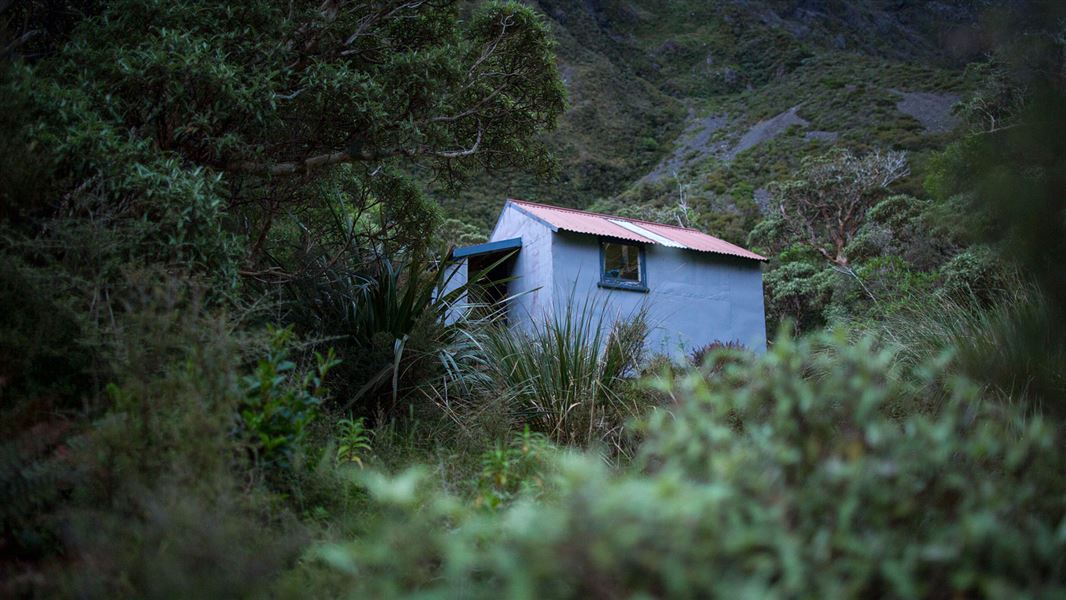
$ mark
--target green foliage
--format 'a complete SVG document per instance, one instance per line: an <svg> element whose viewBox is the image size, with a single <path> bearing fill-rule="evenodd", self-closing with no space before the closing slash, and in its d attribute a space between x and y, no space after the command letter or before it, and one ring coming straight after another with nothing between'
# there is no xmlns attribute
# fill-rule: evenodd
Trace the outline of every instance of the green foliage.
<svg viewBox="0 0 1066 600"><path fill-rule="evenodd" d="M99 13L79 24L54 59L41 65L42 74L92 83L86 99L125 117L129 126L142 125L160 149L178 152L199 163L227 170L258 171L261 161L301 160L295 155L266 149L270 140L286 139L306 157L328 150L377 155L420 139L419 154L430 157L424 150L464 148L480 136L488 151L476 159L491 161L537 158L535 146L522 140L551 122L561 109L563 96L552 61L552 43L536 14L521 5L497 2L480 5L466 20L459 21L455 2L405 7L380 1L331 9L304 2L289 7L260 2L238 11L225 3L115 2L106 3ZM327 123L318 123L315 116L329 112L341 116ZM500 157L503 148L518 156Z"/></svg>
<svg viewBox="0 0 1066 600"><path fill-rule="evenodd" d="M441 226L439 236L443 242L442 247L463 246L477 244L487 241L487 237L483 234L477 226L454 218L444 220Z"/></svg>
<svg viewBox="0 0 1066 600"><path fill-rule="evenodd" d="M515 434L507 445L497 442L492 449L482 454L481 461L482 469L475 486L478 493L474 504L494 509L502 508L520 497L535 498L545 488L548 464L549 443L544 435L530 431L528 424L520 434Z"/></svg>
<svg viewBox="0 0 1066 600"><path fill-rule="evenodd" d="M91 232L103 227L87 217L105 219L122 234L122 245L111 250L128 261L133 257L164 263L178 263L194 271L215 275L221 285L233 283L239 251L237 236L226 230L221 177L199 166L183 163L177 155L157 149L148 139L128 135L128 126L104 116L120 108L109 103L97 104L94 89L68 85L66 72L49 73L46 64L34 68L17 64L5 70L2 82L4 93L22 101L17 120L5 124L7 134L22 143L4 151L28 153L31 158L24 163L9 165L3 177L19 179L4 187L5 201L17 223L25 223L28 218L45 219L62 215L79 217ZM48 197L69 192L68 212L57 214ZM26 186L33 181L48 182L27 194Z"/></svg>
<svg viewBox="0 0 1066 600"><path fill-rule="evenodd" d="M1063 413L1060 399L1066 392L1066 376L1062 369L1066 354L1055 342L1056 332L1045 326L1052 319L1047 300L1033 284L1018 276L1003 279L1001 289L985 290L982 296L968 289L931 295L912 295L898 310L870 324L870 330L900 349L899 357L909 364L918 364L940 354L951 353L953 368L983 383L999 397L1028 411L1057 417Z"/></svg>
<svg viewBox="0 0 1066 600"><path fill-rule="evenodd" d="M260 359L253 374L245 376L241 382L241 391L244 399L239 409L244 428L251 439L256 462L268 467L291 469L294 454L304 450L309 427L319 413L321 404L328 393L324 386L326 376L340 361L336 359L332 347L325 356L315 352L315 368L299 377L296 371L297 365L289 359L293 333L291 329L270 328L270 346L265 356Z"/></svg>
<svg viewBox="0 0 1066 600"><path fill-rule="evenodd" d="M339 337L335 345L346 365L341 368L344 386L339 392L345 410L356 406L363 415L398 416L400 396L442 376L462 386L481 361L477 345L466 332L471 323L459 303L478 280L476 272L467 282L452 284L457 271L446 266L413 259L397 263L383 257L359 273L335 268L327 277L296 282L288 287L291 300L285 318L304 331L325 333Z"/></svg>
<svg viewBox="0 0 1066 600"><path fill-rule="evenodd" d="M967 248L968 240L941 225L960 208L957 203L915 198L904 193L890 196L874 203L870 197L860 201L866 208L856 210L849 223L830 218L834 224L826 225L818 219L810 220L774 215L761 222L749 235L749 243L761 249L783 249L771 262L765 277L766 302L771 322L791 318L801 332L824 324L849 323L858 328L915 303L915 299L931 293L973 295L988 298L1002 285L1003 267L985 250ZM812 233L816 245L812 248L802 232L824 227L837 229L829 236ZM843 259L846 263L827 266L827 256L834 262Z"/></svg>
<svg viewBox="0 0 1066 600"><path fill-rule="evenodd" d="M774 183L771 189L774 199L773 209L780 213L782 225L788 237L787 244L804 244L820 254L828 261L843 267L848 266L847 250L866 219L866 214L881 198L888 186L908 173L905 155L898 153L882 153L877 151L861 156L841 147L822 155L805 159L798 177L794 180Z"/></svg>
<svg viewBox="0 0 1066 600"><path fill-rule="evenodd" d="M895 312L907 306L917 297L922 297L935 291L938 280L934 273L918 270L898 256L887 255L872 258L851 270L835 270L831 288L831 298L824 312L827 324L846 323L858 330L863 329L861 324Z"/></svg>
<svg viewBox="0 0 1066 600"><path fill-rule="evenodd" d="M834 283L840 275L825 265L823 261L816 259L798 259L788 260L783 258L779 264L764 275L764 290L769 321L767 326L777 326L776 320L791 319L799 331L811 331L825 323L825 312L832 297Z"/></svg>
<svg viewBox="0 0 1066 600"><path fill-rule="evenodd" d="M337 440L336 459L341 462L354 463L362 467L365 454L371 451L371 433L366 427L364 418L353 419L349 417L336 421L337 433Z"/></svg>
<svg viewBox="0 0 1066 600"><path fill-rule="evenodd" d="M554 125L566 98L554 61L554 44L540 16L518 3L488 2L462 13L458 2L412 4L387 0L350 4L252 2L237 9L227 2L114 1L87 4L76 19L48 3L28 2L1 12L0 131L7 142L0 151L0 201L5 254L48 269L66 288L58 295L88 327L81 334L96 343L124 283L123 268L154 268L204 279L207 302L224 304L247 292L259 298L294 280L328 277L332 266L358 270L370 255L406 251L421 259L439 215L426 193L427 182L451 190L481 168L520 166L543 171L552 163L538 134Z"/></svg>
<svg viewBox="0 0 1066 600"><path fill-rule="evenodd" d="M34 269L18 256L0 251L0 304L5 308L0 313L0 381L0 398L14 398L20 396L53 393L60 396L72 395L80 387L88 383L93 360L90 352L75 340L85 340L85 317L70 306L69 300L55 293L59 284L46 269Z"/></svg>
<svg viewBox="0 0 1066 600"><path fill-rule="evenodd" d="M68 558L57 563L46 561L37 565L46 575L33 587L48 595L133 596L185 596L196 592L223 595L252 591L293 557L306 534L261 483L261 472L249 463L239 409L246 400L240 384L244 359L257 353L259 341L236 332L235 322L204 311L193 290L176 283L145 290L142 297L127 298L128 312L116 314L117 328L111 349L114 373L107 397L96 400L107 407L83 422L58 419L41 423L39 432L67 421L68 431L53 454L62 467L61 501L36 516L62 533L47 555Z"/></svg>
<svg viewBox="0 0 1066 600"><path fill-rule="evenodd" d="M929 271L942 264L951 253L956 252L961 244L958 240L937 230L935 213L944 209L938 202L902 195L892 195L871 207L864 222L847 248L848 255L861 260L869 260L878 256L892 255L901 257L910 265L919 270Z"/></svg>
<svg viewBox="0 0 1066 600"><path fill-rule="evenodd" d="M941 369L928 361L910 375L899 370L891 353L874 349L869 339L852 348L823 336L797 342L780 336L767 358L749 368L727 368L723 379L688 378L676 391L693 400L681 403L680 416L655 415L644 456L649 465L678 465L688 477L714 484L730 483L740 503L719 513L722 523L749 523L750 551L759 552L759 540L779 540L762 576L749 572L749 577L787 593L925 595L949 592L987 594L1034 585L1037 574L1057 567L1049 560L1062 540L1053 535L1064 506L1038 491L1057 467L1049 454L1054 431L1039 419L1027 421L981 401L970 381L949 380L944 390L935 392Z"/></svg>
<svg viewBox="0 0 1066 600"><path fill-rule="evenodd" d="M642 308L632 314L619 316L609 328L610 309L597 304L597 300L590 296L582 301L575 298L560 306L542 321L534 321L529 328L494 328L487 331L483 343L489 377L506 394L502 400L519 423L526 423L535 431L545 434L554 443L584 446L597 441L606 441L621 451L625 421L642 410L637 397L626 393L626 376L634 374L642 359L647 331L647 308Z"/></svg>
<svg viewBox="0 0 1066 600"><path fill-rule="evenodd" d="M969 234L969 241L992 245L1011 269L1023 274L1038 290L1033 301L1018 308L993 331L1009 345L1006 354L1033 359L1032 369L1015 359L1006 363L1016 375L1032 375L1031 379L1008 384L1007 389L1022 388L1034 403L1061 415L1063 403L1061 376L1045 371L1042 357L1059 358L1066 348L1063 324L1066 320L1066 279L1060 266L1066 256L1066 201L1061 190L1066 189L1066 121L1062 109L1066 94L1066 78L1062 66L1066 39L1063 35L1063 6L1034 2L1023 11L1000 12L990 32L999 42L988 70L989 82L967 109L975 132L944 154L929 187L943 199L959 207L963 229ZM960 258L945 275L956 274L987 281L992 261L976 252ZM1005 372L994 371L1001 386Z"/></svg>
<svg viewBox="0 0 1066 600"><path fill-rule="evenodd" d="M902 154L872 152L864 157L842 149L804 160L800 178L770 186L775 195L773 213L752 230L748 243L776 254L765 277L766 304L772 324L789 318L801 332L829 323L859 323L893 312L910 302L912 297L935 290L942 282L936 271L959 249L960 241L937 230L937 215L945 211L939 202L919 199L903 194L887 195L887 186L906 174L907 167Z"/></svg>
<svg viewBox="0 0 1066 600"><path fill-rule="evenodd" d="M45 555L58 538L55 522L45 516L60 498L72 478L69 464L64 464L61 453L56 451L57 441L65 431L63 426L51 427L40 426L33 430L7 439L0 446L0 531L6 552L33 558Z"/></svg>
<svg viewBox="0 0 1066 600"><path fill-rule="evenodd" d="M4 432L49 431L66 422L70 432L38 449L19 451L10 470L4 447L3 486L27 492L4 516L2 596L9 580L23 582L14 594L165 597L257 595L303 541L307 525L294 519L350 505L351 492L322 441L326 375L338 360L309 350L335 334L348 368L379 372L401 339L404 359L437 353L441 322L426 313L437 277L394 273L379 278L373 264L380 254L423 262L441 216L427 189L455 194L458 186L484 167L548 171L553 166L540 134L555 125L565 98L547 25L533 9L517 3L406 2L390 0L354 3L111 0L67 3L37 2L0 3L0 302L0 378ZM50 479L33 475L56 454L70 458L57 471L77 478L50 491ZM353 329L329 330L331 310L343 316L353 302L360 308ZM292 308L298 286L319 287L307 306ZM347 431L350 450L364 452L356 432ZM311 342L299 348L289 344L295 331ZM369 378L338 381L358 390ZM27 555L7 561L9 549Z"/></svg>
<svg viewBox="0 0 1066 600"><path fill-rule="evenodd" d="M937 272L942 281L939 293L949 296L989 300L1001 293L1009 280L1008 270L999 256L989 246L975 245L961 252L942 265Z"/></svg>
<svg viewBox="0 0 1066 600"><path fill-rule="evenodd" d="M726 342L717 340L694 349L688 356L691 366L702 368L704 372L715 374L721 371L724 366L744 354L746 350L742 344L734 340Z"/></svg>
<svg viewBox="0 0 1066 600"><path fill-rule="evenodd" d="M38 582L36 587L55 597L138 597L171 598L204 594L216 597L268 593L272 578L298 558L300 549L307 541L307 532L292 516L272 508L261 490L247 491L236 482L211 479L211 495L196 486L188 486L161 479L150 488L140 488L135 495L123 496L120 506L108 505L105 497L97 507L79 508L64 514L69 552L76 562L63 570L51 569L46 582Z"/></svg>
<svg viewBox="0 0 1066 600"><path fill-rule="evenodd" d="M321 546L312 554L326 570L316 577L323 594L406 597L565 597L658 595L676 597L1031 595L1052 596L1062 592L1063 504L1054 429L1042 419L1029 419L981 400L971 381L944 378L942 368L934 361L909 374L898 367L891 352L876 350L869 340L853 346L827 336L796 341L785 335L763 359L754 357L726 368L722 377L709 379L696 372L659 384L679 400L671 411L658 411L647 421L639 468L613 473L594 456L556 457L553 502L515 502L490 512L472 510L453 497L436 491L415 470L392 478L369 477L365 484L385 515L364 539Z"/></svg>

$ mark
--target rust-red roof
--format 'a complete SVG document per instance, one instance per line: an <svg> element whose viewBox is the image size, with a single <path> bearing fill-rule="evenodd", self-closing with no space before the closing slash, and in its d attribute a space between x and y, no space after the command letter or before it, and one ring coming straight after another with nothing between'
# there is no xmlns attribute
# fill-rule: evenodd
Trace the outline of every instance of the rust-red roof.
<svg viewBox="0 0 1066 600"><path fill-rule="evenodd" d="M556 229L586 234L611 237L632 241L728 255L755 260L766 261L765 257L728 242L693 229L623 217L578 210L519 200L509 199L509 203Z"/></svg>

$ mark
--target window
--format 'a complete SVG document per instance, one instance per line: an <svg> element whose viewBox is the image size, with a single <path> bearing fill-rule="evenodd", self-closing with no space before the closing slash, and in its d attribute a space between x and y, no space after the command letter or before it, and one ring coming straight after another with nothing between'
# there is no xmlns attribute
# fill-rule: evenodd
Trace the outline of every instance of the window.
<svg viewBox="0 0 1066 600"><path fill-rule="evenodd" d="M601 264L602 268L600 285L604 287L647 291L644 257L644 249L640 245L606 241L601 241Z"/></svg>

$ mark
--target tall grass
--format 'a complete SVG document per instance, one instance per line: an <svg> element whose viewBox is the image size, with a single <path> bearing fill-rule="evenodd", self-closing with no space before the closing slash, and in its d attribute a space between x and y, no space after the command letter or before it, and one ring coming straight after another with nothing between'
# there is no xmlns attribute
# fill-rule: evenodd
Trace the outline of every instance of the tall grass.
<svg viewBox="0 0 1066 600"><path fill-rule="evenodd" d="M633 393L628 376L634 373L642 358L648 330L646 306L629 315L621 315L611 326L608 311L591 295L579 304L572 299L542 320L532 320L528 328L492 328L485 333L483 344L490 376L504 392L504 399L512 415L557 443L582 446L603 441L621 450L625 422L642 408L639 396Z"/></svg>
<svg viewBox="0 0 1066 600"><path fill-rule="evenodd" d="M989 389L1011 402L1022 402L1039 411L1063 412L1063 407L1049 404L1049 400L1066 397L1066 375L1063 370L1066 358L1051 342L1052 322L1045 297L1034 285L1019 279L988 303L975 296L935 296L931 298L914 298L905 309L887 317L876 325L878 336L897 348L897 358L910 365L919 365L940 355L949 355L958 370L978 381L986 382Z"/></svg>

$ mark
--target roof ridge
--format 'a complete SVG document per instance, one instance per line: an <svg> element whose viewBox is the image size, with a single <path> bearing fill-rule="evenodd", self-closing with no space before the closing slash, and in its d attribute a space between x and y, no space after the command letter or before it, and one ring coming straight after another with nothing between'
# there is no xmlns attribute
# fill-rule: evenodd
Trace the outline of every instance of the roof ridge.
<svg viewBox="0 0 1066 600"><path fill-rule="evenodd" d="M661 223L635 218L596 212L530 201L513 198L508 198L508 201L523 204L538 206L550 209L596 216L601 217L619 219L640 223L672 228L706 235L710 235L697 229L663 223Z"/></svg>

